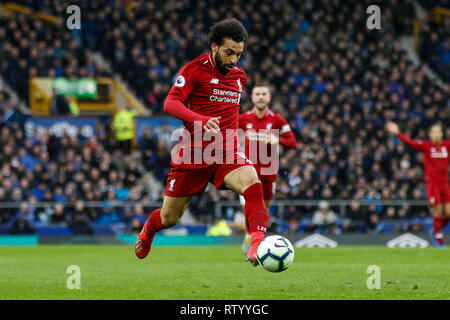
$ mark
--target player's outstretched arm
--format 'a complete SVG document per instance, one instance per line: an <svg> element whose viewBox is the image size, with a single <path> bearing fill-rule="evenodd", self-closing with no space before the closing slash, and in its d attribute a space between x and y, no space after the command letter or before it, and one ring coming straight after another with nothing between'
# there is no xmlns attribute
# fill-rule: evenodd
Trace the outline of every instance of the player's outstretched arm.
<svg viewBox="0 0 450 320"><path fill-rule="evenodd" d="M402 133L402 131L401 133L397 124L389 120L386 124L386 130L390 133L394 134L395 135L403 141L404 143L418 151L424 151L424 146L422 141L418 141L411 139Z"/></svg>

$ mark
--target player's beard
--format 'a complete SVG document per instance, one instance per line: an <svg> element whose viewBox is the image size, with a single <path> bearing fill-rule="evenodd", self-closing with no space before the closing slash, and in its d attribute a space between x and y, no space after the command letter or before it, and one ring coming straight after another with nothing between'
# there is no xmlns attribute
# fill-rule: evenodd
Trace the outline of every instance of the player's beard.
<svg viewBox="0 0 450 320"><path fill-rule="evenodd" d="M267 103L257 102L259 103L254 103L254 106L258 111L263 112L268 109L269 104Z"/></svg>
<svg viewBox="0 0 450 320"><path fill-rule="evenodd" d="M221 59L219 53L219 49L214 56L214 60L221 74L226 74L232 70L228 70L227 71L226 66ZM227 65L233 67L235 66L232 64Z"/></svg>
<svg viewBox="0 0 450 320"><path fill-rule="evenodd" d="M268 107L268 103L264 103L260 102L260 103L255 104L255 106L259 111L263 111L264 110Z"/></svg>

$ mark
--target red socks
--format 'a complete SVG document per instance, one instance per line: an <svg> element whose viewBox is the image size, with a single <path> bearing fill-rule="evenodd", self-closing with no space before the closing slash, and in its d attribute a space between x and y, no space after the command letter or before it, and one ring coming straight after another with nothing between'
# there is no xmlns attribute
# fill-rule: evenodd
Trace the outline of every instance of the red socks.
<svg viewBox="0 0 450 320"><path fill-rule="evenodd" d="M141 238L149 238L147 237L151 234L149 233L155 233L161 230L167 228L162 224L160 214L161 209L155 209L149 216L142 230L141 234Z"/></svg>
<svg viewBox="0 0 450 320"><path fill-rule="evenodd" d="M449 219L443 216L439 216L441 217L433 217L433 234L439 244L443 244L443 229L446 224L447 224L448 220Z"/></svg>
<svg viewBox="0 0 450 320"><path fill-rule="evenodd" d="M252 185L246 189L243 193L245 200L245 205L244 209L246 218L248 221L249 229L250 233L261 231L265 234L267 227L269 217L268 212L265 206L262 187L262 185L260 182Z"/></svg>

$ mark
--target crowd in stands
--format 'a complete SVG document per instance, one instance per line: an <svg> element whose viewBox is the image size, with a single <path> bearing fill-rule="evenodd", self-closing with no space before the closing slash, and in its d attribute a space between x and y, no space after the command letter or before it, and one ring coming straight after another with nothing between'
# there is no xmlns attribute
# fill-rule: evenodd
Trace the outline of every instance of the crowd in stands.
<svg viewBox="0 0 450 320"><path fill-rule="evenodd" d="M24 80L30 77L65 77L70 78L112 76L105 69L104 64L94 62L92 50L82 46L72 32L65 27L64 21L59 25L52 25L44 22L36 16L19 13L14 14L9 11L4 11L0 16L0 74L24 101L28 101L29 89L29 82Z"/></svg>
<svg viewBox="0 0 450 320"><path fill-rule="evenodd" d="M207 32L210 25L221 18L237 17L251 35L239 64L247 72L248 80L241 107L243 112L252 108L249 93L254 83L265 82L271 83L272 97L271 108L287 118L298 142L298 150L282 150L276 199L354 199L345 216L344 231L359 230L355 221L365 221L371 231L376 231L381 219L400 219L425 218L430 215L427 207L397 207L380 205L379 200L402 199L425 199L422 162L419 154L385 132L384 127L386 120L395 120L406 134L414 138L426 138L426 129L438 119L445 124L450 123L450 86L445 76L443 87L428 77L421 67L412 66L397 37L406 31L415 13L410 1L376 1L382 11L381 29L366 29L366 8L372 1L311 1L275 1L237 0L216 6L217 1L82 1L80 5L85 28L77 33L47 29L29 17L0 18L0 40L6 60L0 60L2 75L22 97L27 97L15 72L49 75L99 75L104 70L90 59L93 51L100 51L112 66L115 76L121 76L156 115L161 115L163 102L177 72L186 62L207 51ZM62 198L71 203L68 216L73 217L79 201L140 200L144 204L150 203L144 171L152 171L165 184L170 156L168 144L157 140L150 130L143 141L137 163L131 156L120 153L106 131L86 140L79 137L56 139L48 134L38 138L24 138L20 127L4 126L0 139L2 172L0 194L17 201L58 201ZM202 221L207 221L205 214L212 214L215 202L221 199L236 200L232 192L220 192L211 187L202 198L194 198L190 210ZM38 10L64 17L66 1L24 1L19 1ZM120 221L136 214L133 208L116 212L106 205L102 212L82 208L89 219L101 221L103 216L112 217L115 212ZM283 216L295 224L307 215L312 218L317 206L287 207ZM446 137L450 138L450 126L446 127ZM371 206L361 206L366 200ZM29 30L20 30L28 25Z"/></svg>
<svg viewBox="0 0 450 320"><path fill-rule="evenodd" d="M130 231L144 223L148 213L148 207L155 199L151 198L150 182L142 165L140 154L124 154L119 147L116 140L112 138L103 130L88 138L79 133L75 136L63 135L60 139L47 130L43 135L36 134L28 138L18 124L1 126L0 149L4 152L0 153L0 204L7 202L21 203L19 209L2 207L0 211L0 224L6 224L19 228L24 220L29 222L28 227L32 228L35 223L53 223L69 225L81 232L89 229L89 222L94 221L100 225L106 225L120 222L125 223ZM135 206L127 207L119 205L125 201L135 202ZM60 203L55 206L35 206L38 202L42 204ZM100 203L95 207L89 207L88 203ZM157 145L153 152L158 155ZM145 152L150 152L151 148L146 148Z"/></svg>
<svg viewBox="0 0 450 320"><path fill-rule="evenodd" d="M433 19L429 19L424 22L422 28L419 39L419 52L421 60L425 62L438 73L440 77L448 83L450 82L450 15L442 15L440 24ZM450 4L448 6L450 9Z"/></svg>
<svg viewBox="0 0 450 320"><path fill-rule="evenodd" d="M418 0L418 3L426 10L430 10L436 7L440 7L449 8L450 6L450 2L447 0Z"/></svg>

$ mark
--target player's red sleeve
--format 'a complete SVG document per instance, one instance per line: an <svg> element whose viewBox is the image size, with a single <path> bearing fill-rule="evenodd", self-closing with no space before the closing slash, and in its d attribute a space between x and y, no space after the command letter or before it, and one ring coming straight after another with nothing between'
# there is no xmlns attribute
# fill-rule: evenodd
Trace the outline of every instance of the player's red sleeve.
<svg viewBox="0 0 450 320"><path fill-rule="evenodd" d="M280 144L288 148L295 149L297 149L297 142L295 137L292 131L287 131L289 132L285 132L281 137L280 135L279 142Z"/></svg>
<svg viewBox="0 0 450 320"><path fill-rule="evenodd" d="M280 115L278 115L278 119L280 131L279 135L280 135L279 139L279 143L284 146L288 148L295 149L297 148L297 142L295 137L290 127L285 118Z"/></svg>
<svg viewBox="0 0 450 320"><path fill-rule="evenodd" d="M411 139L402 133L400 131L397 135L404 143L418 151L425 151L425 146L423 141L419 140L418 141Z"/></svg>
<svg viewBox="0 0 450 320"><path fill-rule="evenodd" d="M203 126L208 121L209 117L201 115L191 110L187 107L190 96L195 84L195 66L188 64L180 70L176 80L164 102L164 111L185 122L194 123L194 121L201 121Z"/></svg>
<svg viewBox="0 0 450 320"><path fill-rule="evenodd" d="M209 117L201 115L187 108L183 101L180 97L175 94L170 94L170 92L165 101L164 106L164 111L181 120L186 122L193 123L196 121L201 121L203 126L209 119Z"/></svg>

